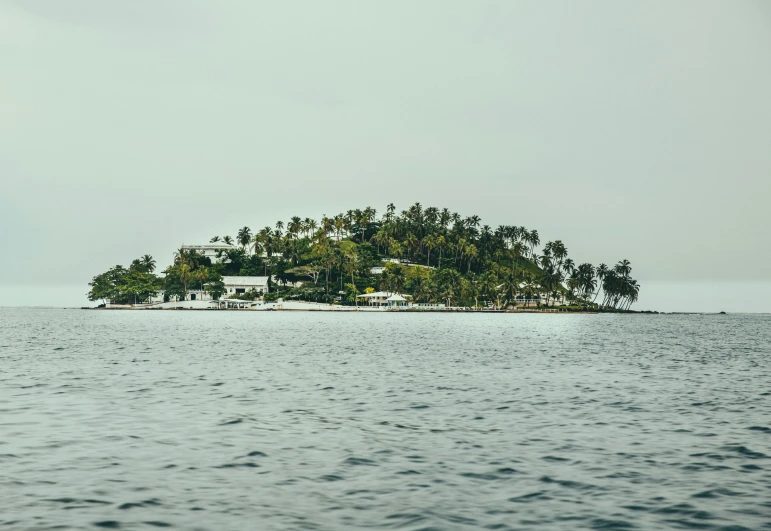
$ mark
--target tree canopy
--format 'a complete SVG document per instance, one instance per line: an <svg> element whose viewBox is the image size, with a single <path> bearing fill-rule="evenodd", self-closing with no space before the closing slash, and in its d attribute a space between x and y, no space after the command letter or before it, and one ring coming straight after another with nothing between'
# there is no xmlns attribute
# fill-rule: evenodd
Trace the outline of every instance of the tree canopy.
<svg viewBox="0 0 771 531"><path fill-rule="evenodd" d="M147 256L133 262L127 270L119 266L93 278L89 298L126 301L132 297L146 298L153 290L164 289L167 296L185 298L191 286L223 296L222 275L261 275L270 277L272 289L285 296L299 299L356 304L356 295L374 289L410 295L415 302L441 303L451 306L490 306L575 304L585 306L627 309L638 299L640 286L631 276L632 268L628 260L622 260L612 267L587 263L576 264L569 256L567 246L559 240L545 242L542 247L538 230L507 224L492 228L475 215L464 217L446 208L426 207L416 203L398 214L394 204L389 204L381 216L370 206L317 220L296 216L255 231L245 225L236 231L237 237L215 236L209 241L238 246L222 250L216 263L193 251L181 249L175 253L174 262L163 271L163 280L152 274L156 262Z"/></svg>

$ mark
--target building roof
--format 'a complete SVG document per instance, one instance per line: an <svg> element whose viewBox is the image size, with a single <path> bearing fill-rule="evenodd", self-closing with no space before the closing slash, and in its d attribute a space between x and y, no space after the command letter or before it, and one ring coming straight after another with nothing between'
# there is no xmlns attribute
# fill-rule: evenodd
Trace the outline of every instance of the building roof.
<svg viewBox="0 0 771 531"><path fill-rule="evenodd" d="M367 293L360 295L356 297L363 298L379 298L384 297L386 298L394 294L391 292L384 292L380 291L382 292Z"/></svg>
<svg viewBox="0 0 771 531"><path fill-rule="evenodd" d="M385 298L386 300L397 301L404 301L406 300L402 295L391 292L382 292L367 293L363 294L357 296L357 298ZM411 297L410 294L406 296Z"/></svg>
<svg viewBox="0 0 771 531"><path fill-rule="evenodd" d="M187 249L205 249L222 250L226 250L235 249L235 246L226 244L223 242L214 242L216 243L196 244L182 244L180 248Z"/></svg>
<svg viewBox="0 0 771 531"><path fill-rule="evenodd" d="M223 276L223 282L225 285L238 286L268 285L268 276Z"/></svg>

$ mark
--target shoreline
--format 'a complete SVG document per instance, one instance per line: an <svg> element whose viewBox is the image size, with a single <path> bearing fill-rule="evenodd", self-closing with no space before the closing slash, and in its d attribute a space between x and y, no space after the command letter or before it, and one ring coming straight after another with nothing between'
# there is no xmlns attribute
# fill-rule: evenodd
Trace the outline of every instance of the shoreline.
<svg viewBox="0 0 771 531"><path fill-rule="evenodd" d="M530 310L407 310L367 310L362 308L356 309L336 310L305 308L281 308L261 310L256 310L249 308L235 308L221 309L183 308L98 308L82 307L81 310L131 311L177 311L200 312L212 311L235 312L308 312L343 313L404 314L456 314L460 313L469 314L547 314L551 315L558 314L587 314L596 315L604 313L644 314L646 313L657 314L660 312L618 312L606 311L602 312L592 311Z"/></svg>
<svg viewBox="0 0 771 531"><path fill-rule="evenodd" d="M426 308L392 308L365 306L358 307L352 306L333 305L303 301L287 301L271 303L261 303L256 306L245 308L214 308L199 301L186 301L177 303L165 303L161 305L143 306L134 306L126 305L106 307L80 307L84 310L131 311L228 311L251 312L279 311L288 312L377 313L391 313L414 314L424 313L443 314L453 313L484 314L573 314L595 315L607 313L611 314L661 314L657 311L651 311L615 310L611 309L595 310L590 309L580 310L553 308L492 309L487 308L481 309L465 308L461 307L440 309Z"/></svg>

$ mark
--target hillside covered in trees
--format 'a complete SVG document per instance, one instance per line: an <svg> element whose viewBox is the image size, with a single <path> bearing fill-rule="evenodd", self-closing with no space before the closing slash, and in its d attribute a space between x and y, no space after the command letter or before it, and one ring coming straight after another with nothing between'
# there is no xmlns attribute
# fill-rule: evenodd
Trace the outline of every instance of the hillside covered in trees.
<svg viewBox="0 0 771 531"><path fill-rule="evenodd" d="M483 224L480 216L463 217L457 213L416 203L399 214L391 203L380 217L374 208L358 209L318 220L297 217L255 230L245 226L232 235L214 236L210 242L224 244L219 259L213 262L199 253L181 249L175 253L174 262L159 275L155 275L155 260L146 255L126 268L119 266L93 278L88 299L128 303L144 301L161 290L169 297L185 300L190 289L201 289L218 298L224 295L222 280L223 275L270 276L272 292L265 297L269 300L280 297L321 302L355 304L357 295L378 290L411 295L413 302L442 303L449 306L506 308L515 305L551 306L557 304L627 310L638 298L640 286L631 276L631 265L627 259L612 265L575 264L561 240L542 243L537 231L518 226L499 226L495 228ZM258 294L240 295L254 298Z"/></svg>

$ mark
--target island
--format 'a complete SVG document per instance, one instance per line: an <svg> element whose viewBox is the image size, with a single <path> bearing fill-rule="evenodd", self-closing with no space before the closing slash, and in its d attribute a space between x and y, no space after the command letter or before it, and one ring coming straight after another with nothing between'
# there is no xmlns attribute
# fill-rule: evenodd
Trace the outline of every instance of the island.
<svg viewBox="0 0 771 531"><path fill-rule="evenodd" d="M631 276L631 263L624 259L612 266L573 262L562 240L541 243L538 232L521 226L502 225L492 229L476 215L464 217L445 208L426 207L417 202L399 214L391 203L379 218L374 208L357 209L319 220L299 217L254 231L244 225L234 236L215 236L206 244L183 245L174 253L173 262L157 275L155 258L146 254L125 267L118 265L93 277L87 299L101 302L99 308L164 309L187 308L216 309L245 309L318 308L406 311L557 311L628 312L639 297L640 285Z"/></svg>

